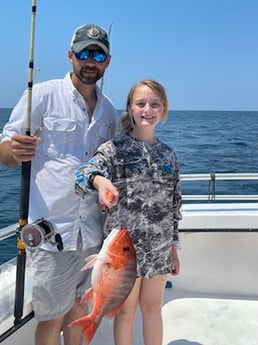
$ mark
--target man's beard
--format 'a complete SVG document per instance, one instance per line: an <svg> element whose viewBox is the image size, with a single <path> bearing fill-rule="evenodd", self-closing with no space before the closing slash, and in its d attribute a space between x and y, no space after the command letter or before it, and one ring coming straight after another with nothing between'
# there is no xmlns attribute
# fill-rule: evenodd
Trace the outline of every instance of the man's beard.
<svg viewBox="0 0 258 345"><path fill-rule="evenodd" d="M100 73L97 69L83 68L85 69L81 69L78 73L78 71L74 70L74 72L76 76L83 84L90 85L96 84L99 79L103 76L103 73ZM94 76L85 76L85 72L87 73L88 70L92 70L96 71L96 75Z"/></svg>

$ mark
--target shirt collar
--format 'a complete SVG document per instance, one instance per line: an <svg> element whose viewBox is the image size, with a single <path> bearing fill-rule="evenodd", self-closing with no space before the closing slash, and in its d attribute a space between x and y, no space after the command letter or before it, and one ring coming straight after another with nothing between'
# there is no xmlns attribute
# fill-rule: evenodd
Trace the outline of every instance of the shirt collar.
<svg viewBox="0 0 258 345"><path fill-rule="evenodd" d="M82 96L74 86L71 79L71 72L68 72L64 78L65 84L70 93L72 94L73 98L73 99L82 98ZM103 94L101 90L97 84L96 86L97 104L102 103L103 99Z"/></svg>

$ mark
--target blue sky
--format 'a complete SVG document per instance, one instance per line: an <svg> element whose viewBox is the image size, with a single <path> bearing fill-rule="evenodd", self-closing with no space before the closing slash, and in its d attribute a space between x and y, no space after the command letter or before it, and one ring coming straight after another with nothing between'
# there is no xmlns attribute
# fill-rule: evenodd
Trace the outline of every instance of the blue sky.
<svg viewBox="0 0 258 345"><path fill-rule="evenodd" d="M123 109L129 89L135 82L144 78L153 78L161 82L166 88L172 110L258 110L258 0L104 0L89 1L83 0L70 1L56 0L38 0L37 4L34 60L35 70L34 82L55 78L62 78L71 68L67 58L67 52L74 29L81 24L96 23L107 29L113 23L111 33L111 47L112 61L104 79L104 92L111 98L118 109ZM14 107L27 85L31 14L31 0L0 1L0 33L1 37L0 80L0 107Z"/></svg>

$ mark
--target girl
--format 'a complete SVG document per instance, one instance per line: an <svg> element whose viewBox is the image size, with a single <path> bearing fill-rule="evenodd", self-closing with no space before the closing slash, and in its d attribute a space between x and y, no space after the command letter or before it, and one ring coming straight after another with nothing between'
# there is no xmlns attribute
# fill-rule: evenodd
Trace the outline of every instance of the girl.
<svg viewBox="0 0 258 345"><path fill-rule="evenodd" d="M129 231L136 250L137 260L137 279L135 285L126 301L115 318L114 325L114 340L116 345L126 345L133 344L133 332L135 315L138 304L141 310L143 322L143 336L145 345L161 345L163 332L162 325L162 308L163 294L168 273L178 274L180 263L177 255L178 233L178 223L181 218L180 210L181 204L181 193L178 162L174 151L166 144L159 141L155 134L155 129L158 123L165 122L168 112L168 100L163 86L156 81L147 79L139 82L133 86L128 95L126 111L121 120L122 133L106 143L101 145L92 159L80 166L76 173L76 192L84 196L94 189L98 190L100 203L105 205L109 208L105 223L105 236L114 228L126 227ZM110 200L108 196L110 191L113 196Z"/></svg>

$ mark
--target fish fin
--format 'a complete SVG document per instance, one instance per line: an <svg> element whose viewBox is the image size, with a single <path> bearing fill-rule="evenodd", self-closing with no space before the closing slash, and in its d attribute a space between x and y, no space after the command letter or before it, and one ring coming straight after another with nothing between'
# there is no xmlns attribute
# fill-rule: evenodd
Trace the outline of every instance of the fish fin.
<svg viewBox="0 0 258 345"><path fill-rule="evenodd" d="M84 339L85 345L89 345L93 337L94 336L99 325L99 323L92 320L91 316L89 315L85 316L76 320L69 324L69 327L74 327L83 330L84 334Z"/></svg>
<svg viewBox="0 0 258 345"><path fill-rule="evenodd" d="M114 317L119 311L121 307L123 304L122 302L120 305L119 305L114 309L105 315L106 318L110 319Z"/></svg>
<svg viewBox="0 0 258 345"><path fill-rule="evenodd" d="M81 299L81 303L86 303L92 300L93 300L93 295L94 291L93 287L92 287L88 289L82 297Z"/></svg>
<svg viewBox="0 0 258 345"><path fill-rule="evenodd" d="M97 258L97 254L94 254L89 256L85 259L86 263L82 268L81 271L86 270L93 267L95 263Z"/></svg>

